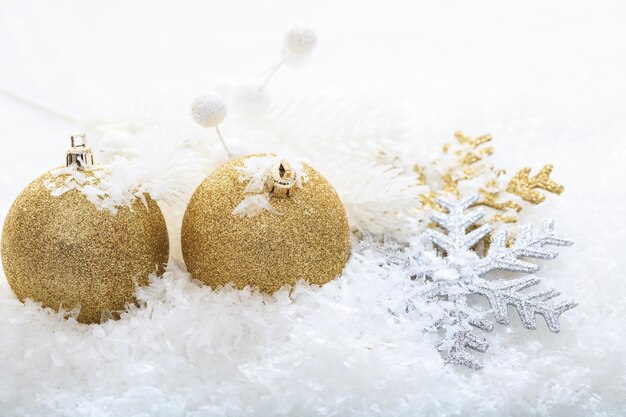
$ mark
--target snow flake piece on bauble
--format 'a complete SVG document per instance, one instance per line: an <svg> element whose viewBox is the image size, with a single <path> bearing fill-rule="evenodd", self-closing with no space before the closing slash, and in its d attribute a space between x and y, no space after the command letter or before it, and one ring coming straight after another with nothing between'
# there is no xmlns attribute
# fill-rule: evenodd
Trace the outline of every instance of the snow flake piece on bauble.
<svg viewBox="0 0 626 417"><path fill-rule="evenodd" d="M269 193L264 193L262 194L255 194L245 197L233 210L233 214L243 216L253 217L265 211L268 211L276 214L280 213L271 205Z"/></svg>
<svg viewBox="0 0 626 417"><path fill-rule="evenodd" d="M117 184L115 177L108 168L92 166L86 169L81 169L74 165L62 167L52 170L43 184L53 197L59 197L72 190L76 190L83 194L88 201L95 205L97 209L109 211L112 215L116 215L120 207L131 207L134 201L140 199L146 206L145 195L134 183Z"/></svg>
<svg viewBox="0 0 626 417"><path fill-rule="evenodd" d="M432 288L423 294L434 301L440 301L448 315L434 326L445 334L437 343L437 349L447 351L445 361L447 363L463 365L473 369L479 369L484 365L468 352L467 348L484 353L488 347L486 339L474 333L472 327L491 332L494 326L492 322L484 318L484 314L468 305L468 296L475 294L485 297L490 302L496 323L509 324L508 306L512 306L517 310L523 324L528 329L536 329L536 314L543 316L550 331L559 332L559 316L564 312L575 307L576 303L572 301L549 302L560 294L552 289L530 293L522 292L527 288L537 285L541 280L531 275L515 279L497 279L492 281L484 278L487 273L496 270L534 274L539 266L519 258L554 259L558 254L545 246L570 246L573 242L554 235L552 220L545 222L537 233L533 233L530 226L521 227L512 245L507 245L507 230L495 230L487 253L481 258L472 248L490 233L491 225L486 225L470 230L484 215L484 209L467 210L479 199L477 195L458 202L438 198L437 202L447 213L434 212L430 218L448 233L432 230L428 233L431 241L445 252L444 263L457 274L440 274L433 271L429 272Z"/></svg>
<svg viewBox="0 0 626 417"><path fill-rule="evenodd" d="M242 165L235 168L239 174L238 181L247 184L243 191L246 196L233 210L233 214L244 216L253 217L265 211L277 214L281 213L270 203L270 194L276 195L281 190L287 193L294 193L308 181L308 176L301 161L297 161L292 165L288 163L286 159L273 155L253 155L242 160ZM273 184L267 184L270 179ZM277 172L272 172L273 168Z"/></svg>
<svg viewBox="0 0 626 417"><path fill-rule="evenodd" d="M306 164L292 164L274 155L254 155L234 159L221 166L205 179L192 196L185 212L181 232L183 256L187 267L193 277L216 288L234 281L236 288L255 287L266 293L272 293L286 285L294 285L301 279L321 286L341 274L350 252L350 231L344 207L333 187L323 176Z"/></svg>

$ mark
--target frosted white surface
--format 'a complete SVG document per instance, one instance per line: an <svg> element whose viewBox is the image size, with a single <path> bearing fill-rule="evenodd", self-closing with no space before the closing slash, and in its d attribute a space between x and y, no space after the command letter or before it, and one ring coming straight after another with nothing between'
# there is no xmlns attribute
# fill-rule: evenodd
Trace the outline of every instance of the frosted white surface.
<svg viewBox="0 0 626 417"><path fill-rule="evenodd" d="M510 327L496 326L480 373L441 365L441 358L420 330L421 317L392 317L415 287L401 278L406 271L380 267L381 253L361 248L354 253L343 277L319 290L300 284L291 297L284 291L273 298L227 289L217 293L195 283L176 266L138 294L147 307L129 312L121 321L85 327L42 311L33 303L21 304L0 278L0 411L7 416L215 416L227 415L442 416L620 416L626 414L626 272L625 170L626 51L622 1L332 2L226 2L104 1L30 2L3 0L0 4L0 86L68 113L81 123L68 123L0 95L0 215L3 219L16 195L36 176L63 163L70 134L96 125L107 133L101 138L91 129L97 160L146 155L155 191L172 203L163 208L169 223L174 256L180 260L177 228L189 190L226 157L213 132L196 127L188 113L192 98L230 79L255 80L280 59L283 30L296 21L313 25L319 38L310 63L300 68L281 68L268 86L273 105L269 116L245 125L229 114L221 128L234 152L287 151L297 154L331 180L345 203L354 228L398 233L413 225L408 218L417 188L392 169L382 170L377 152L383 149L407 162L428 162L458 128L469 134L493 133L497 165L510 169L554 163L553 177L567 186L564 194L523 215L524 222L536 224L554 217L560 234L577 242L539 272L545 286L556 287L581 305L561 318L561 334L525 330L517 318ZM396 214L381 219L386 209Z"/></svg>

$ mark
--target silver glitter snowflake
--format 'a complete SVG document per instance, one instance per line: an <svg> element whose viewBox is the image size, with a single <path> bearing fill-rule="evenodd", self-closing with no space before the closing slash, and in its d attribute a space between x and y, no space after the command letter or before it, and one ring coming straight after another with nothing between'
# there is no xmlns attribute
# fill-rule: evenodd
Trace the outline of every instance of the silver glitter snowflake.
<svg viewBox="0 0 626 417"><path fill-rule="evenodd" d="M480 369L484 364L469 353L468 348L483 353L489 348L486 339L473 332L473 327L490 332L495 324L484 318L484 314L468 305L468 297L474 293L489 300L496 323L509 324L508 306L512 306L517 310L523 324L528 329L536 329L536 315L543 316L550 331L559 332L559 316L565 311L576 307L574 301L549 302L560 294L554 289L529 293L522 291L539 283L539 279L531 275L515 279L488 280L484 278L487 273L497 270L533 274L539 269L538 265L519 259L524 257L529 258L554 259L558 254L544 247L549 246L571 246L571 241L558 237L553 233L553 221L546 221L535 235L530 226L521 227L512 245L507 245L507 230L498 230L493 233L491 243L485 256L481 258L472 248L491 232L491 226L483 225L471 231L466 231L484 216L484 211L480 208L467 211L477 201L478 195L459 202L453 202L442 199L436 200L448 213L433 213L430 218L445 230L447 234L434 230L429 231L429 239L446 253L444 260L448 273L429 273L433 288L423 295L444 305L445 317L436 323L435 328L447 331L448 335L441 338L436 346L442 351L446 351L445 363L464 365L473 369Z"/></svg>

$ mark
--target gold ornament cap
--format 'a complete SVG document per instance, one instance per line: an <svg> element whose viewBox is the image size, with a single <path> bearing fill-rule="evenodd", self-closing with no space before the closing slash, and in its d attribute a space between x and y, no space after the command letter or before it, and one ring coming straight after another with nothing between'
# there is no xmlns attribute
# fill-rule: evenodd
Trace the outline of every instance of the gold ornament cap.
<svg viewBox="0 0 626 417"><path fill-rule="evenodd" d="M87 146L86 134L82 133L78 134L70 135L71 148L66 151L66 167L76 165L80 168L84 168L92 166L94 163L93 152L91 148Z"/></svg>
<svg viewBox="0 0 626 417"><path fill-rule="evenodd" d="M291 197L295 193L297 180L297 173L293 170L288 162L283 159L278 163L271 167L267 176L265 183L265 189L271 194L276 197L283 198Z"/></svg>

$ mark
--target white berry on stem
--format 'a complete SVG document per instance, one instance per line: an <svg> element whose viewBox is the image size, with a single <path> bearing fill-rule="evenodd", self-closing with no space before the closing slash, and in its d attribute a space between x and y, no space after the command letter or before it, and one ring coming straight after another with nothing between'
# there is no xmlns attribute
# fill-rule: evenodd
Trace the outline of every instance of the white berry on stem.
<svg viewBox="0 0 626 417"><path fill-rule="evenodd" d="M286 31L284 41L284 50L287 55L291 55L302 56L311 54L317 45L317 35L315 31L312 27L304 25L293 25Z"/></svg>
<svg viewBox="0 0 626 417"><path fill-rule="evenodd" d="M226 118L227 111L223 96L220 93L212 92L196 97L191 106L192 119L200 125L207 128L214 127L221 143L229 157L233 156L226 145L218 125Z"/></svg>
<svg viewBox="0 0 626 417"><path fill-rule="evenodd" d="M197 96L192 103L191 110L193 120L200 125L204 127L215 127L223 121L227 113L225 102L221 94L214 92L198 96Z"/></svg>

